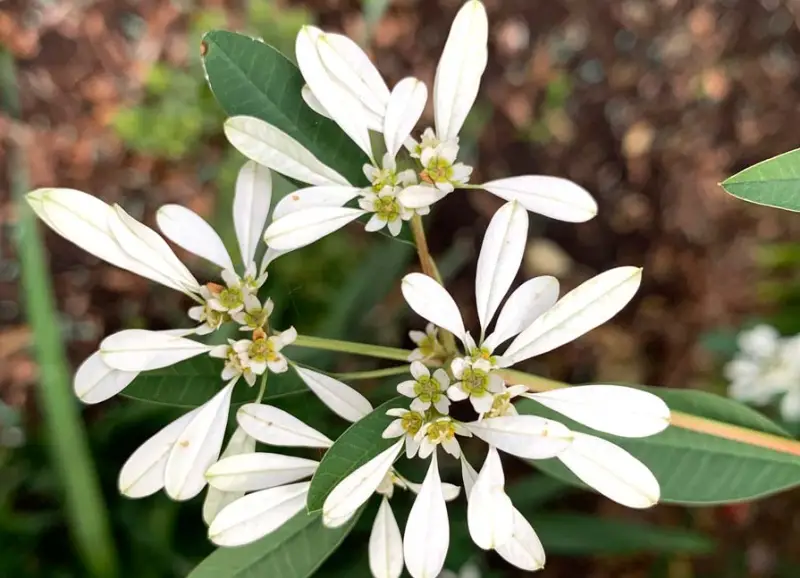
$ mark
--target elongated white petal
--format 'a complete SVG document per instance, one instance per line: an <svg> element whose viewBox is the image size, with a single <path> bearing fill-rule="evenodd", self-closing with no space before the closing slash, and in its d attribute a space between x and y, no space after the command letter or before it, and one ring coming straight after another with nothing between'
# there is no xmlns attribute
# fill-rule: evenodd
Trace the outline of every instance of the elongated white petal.
<svg viewBox="0 0 800 578"><path fill-rule="evenodd" d="M140 262L123 250L112 233L109 224L111 219L117 219L115 209L91 195L72 189L39 189L28 194L25 198L38 216L52 229L57 233L86 251L116 266L179 291L185 291L184 284L154 269L146 263Z"/></svg>
<svg viewBox="0 0 800 578"><path fill-rule="evenodd" d="M355 422L369 414L373 408L367 399L351 387L327 375L304 368L295 366L295 370L307 386L318 396L321 401L335 413L347 421Z"/></svg>
<svg viewBox="0 0 800 578"><path fill-rule="evenodd" d="M199 284L183 263L179 260L167 243L156 231L132 218L120 206L114 205L114 214L109 214L108 226L110 231L122 249L132 258L165 276L177 285L181 285L191 291L199 290Z"/></svg>
<svg viewBox="0 0 800 578"><path fill-rule="evenodd" d="M308 459L278 454L262 453L251 453L226 457L213 464L206 472L206 477L210 486L226 491L251 491L264 489L297 481L313 474L318 466L318 462Z"/></svg>
<svg viewBox="0 0 800 578"><path fill-rule="evenodd" d="M504 305L500 312L493 333L486 338L483 344L491 351L505 341L515 336L528 327L541 315L556 303L559 293L559 284L557 278L550 276L540 276L529 280L524 283L513 292Z"/></svg>
<svg viewBox="0 0 800 578"><path fill-rule="evenodd" d="M317 40L317 50L320 58L329 75L356 97L366 109L380 117L384 114L389 96L389 90L377 69L360 47L349 38L343 35L330 33L322 33Z"/></svg>
<svg viewBox="0 0 800 578"><path fill-rule="evenodd" d="M513 534L511 540L495 548L498 554L511 564L523 570L532 572L543 568L546 560L543 546L532 526L515 507L513 513Z"/></svg>
<svg viewBox="0 0 800 578"><path fill-rule="evenodd" d="M574 432L575 437L572 445L558 457L577 477L603 495L614 501L631 508L648 508L656 504L660 497L660 486L652 472L640 461L619 446L601 438Z"/></svg>
<svg viewBox="0 0 800 578"><path fill-rule="evenodd" d="M539 317L512 342L503 356L515 363L545 353L573 340L607 321L617 313L633 298L641 282L642 270L636 267L619 267L602 273L583 283L565 295L551 308Z"/></svg>
<svg viewBox="0 0 800 578"><path fill-rule="evenodd" d="M517 200L526 210L555 219L568 222L584 222L593 218L597 213L597 203L588 191L570 180L552 176L527 176L511 177L488 182L481 185L486 190L508 201Z"/></svg>
<svg viewBox="0 0 800 578"><path fill-rule="evenodd" d="M478 476L478 473L462 454L460 460L462 477L464 485L465 497L469 500L473 488Z"/></svg>
<svg viewBox="0 0 800 578"><path fill-rule="evenodd" d="M302 182L314 185L350 185L344 177L323 163L295 139L279 129L258 118L246 116L233 116L224 123L224 132L229 142L246 157L279 173Z"/></svg>
<svg viewBox="0 0 800 578"><path fill-rule="evenodd" d="M231 395L236 382L231 382L210 400L200 407L198 412L188 424L172 447L168 457L164 477L165 490L173 500L188 500L200 493L206 484L205 472L219 457L226 428Z"/></svg>
<svg viewBox="0 0 800 578"><path fill-rule="evenodd" d="M364 210L340 207L313 207L291 213L274 222L267 228L264 238L270 248L283 251L296 249L308 245L337 230L365 214Z"/></svg>
<svg viewBox="0 0 800 578"><path fill-rule="evenodd" d="M250 435L264 444L279 446L300 447L311 447L328 448L334 443L326 436L285 411L269 405L252 403L243 405L237 412L237 420L240 426Z"/></svg>
<svg viewBox="0 0 800 578"><path fill-rule="evenodd" d="M326 118L330 119L330 115L325 109L313 93L308 85L304 85L301 91L301 95L308 107L318 114Z"/></svg>
<svg viewBox="0 0 800 578"><path fill-rule="evenodd" d="M403 541L405 565L412 578L435 578L442 570L449 545L449 522L439 474L436 452L434 452L420 492L414 502L406 523Z"/></svg>
<svg viewBox="0 0 800 578"><path fill-rule="evenodd" d="M400 439L390 447L359 467L341 481L328 495L323 505L323 523L329 527L334 527L344 524L375 492L389 471L403 448L404 440Z"/></svg>
<svg viewBox="0 0 800 578"><path fill-rule="evenodd" d="M468 528L473 541L481 548L485 550L493 549L505 544L511 539L513 531L513 515L514 509L509 498L504 491L505 478L499 456L495 447L490 445L488 455L471 491L468 507Z"/></svg>
<svg viewBox="0 0 800 578"><path fill-rule="evenodd" d="M341 207L360 194L360 188L336 185L334 186L317 186L300 189L287 195L277 203L273 212L273 221L277 220L291 213L304 209L316 207Z"/></svg>
<svg viewBox="0 0 800 578"><path fill-rule="evenodd" d="M471 433L490 444L507 453L523 458L532 459L542 459L551 458L560 454L570 446L574 434L562 424L558 422L531 415L517 415L490 418L464 424Z"/></svg>
<svg viewBox="0 0 800 578"><path fill-rule="evenodd" d="M272 488L250 494L237 500L218 513L209 529L209 538L215 544L228 547L239 546L253 542L277 529L302 510L305 504L309 482L295 484Z"/></svg>
<svg viewBox="0 0 800 578"><path fill-rule="evenodd" d="M669 425L670 411L666 403L655 395L629 387L613 385L585 385L532 394L522 394L545 406L593 429L621 437L647 437L661 432Z"/></svg>
<svg viewBox="0 0 800 578"><path fill-rule="evenodd" d="M447 193L434 186L426 185L413 185L403 189L398 195L398 199L403 206L410 209L416 209L428 207L446 196Z"/></svg>
<svg viewBox="0 0 800 578"><path fill-rule="evenodd" d="M154 494L164 487L164 475L168 456L172 447L186 427L194 418L201 409L196 408L172 422L149 439L134 452L122 467L118 480L119 493L131 498L140 498Z"/></svg>
<svg viewBox="0 0 800 578"><path fill-rule="evenodd" d="M401 533L388 499L384 497L375 518L369 540L369 566L374 578L400 578L403 568L403 550Z"/></svg>
<svg viewBox="0 0 800 578"><path fill-rule="evenodd" d="M272 197L272 176L269 169L251 160L246 162L239 171L235 186L235 194L233 202L233 219L242 262L245 267L254 261L257 248L261 240L268 216Z"/></svg>
<svg viewBox="0 0 800 578"><path fill-rule="evenodd" d="M224 491L213 487L209 487L206 492L206 496L203 503L202 512L203 519L206 525L210 525L215 517L221 510L244 495L244 491ZM221 455L221 460L235 456L240 457L247 454L252 454L255 450L256 440L250 436L241 428L237 427L231 437L227 445Z"/></svg>
<svg viewBox="0 0 800 578"><path fill-rule="evenodd" d="M401 284L401 289L404 297L410 308L418 314L438 327L448 330L461 340L465 339L466 331L457 305L447 290L429 276L419 273L411 273L404 277Z"/></svg>
<svg viewBox="0 0 800 578"><path fill-rule="evenodd" d="M99 353L102 360L109 367L123 371L144 371L166 367L198 355L209 352L212 347L193 340L163 332L137 329L130 329L118 332L107 337L100 344Z"/></svg>
<svg viewBox="0 0 800 578"><path fill-rule="evenodd" d="M461 489L459 486L444 482L442 484L442 491L445 501L448 502L455 500L460 495ZM421 491L422 485L412 482L408 480L404 480L404 484L408 490L418 494Z"/></svg>
<svg viewBox="0 0 800 578"><path fill-rule="evenodd" d="M364 108L356 98L350 94L331 76L320 58L319 49L329 42L320 30L312 26L304 26L297 35L295 47L298 66L306 82L323 107L346 134L371 158L373 157L368 129L364 114L359 114Z"/></svg>
<svg viewBox="0 0 800 578"><path fill-rule="evenodd" d="M527 242L528 222L527 212L518 203L510 202L501 207L492 218L485 235L478 260L475 286L478 315L482 332L488 326L511 285L519 269Z"/></svg>
<svg viewBox="0 0 800 578"><path fill-rule="evenodd" d="M138 371L124 371L116 370L108 366L102 359L99 350L87 358L78 369L74 377L74 391L77 397L86 404L95 404L107 400L120 392L136 378Z"/></svg>
<svg viewBox="0 0 800 578"><path fill-rule="evenodd" d="M436 132L440 140L448 140L457 136L476 98L479 89L481 78L487 63L488 21L484 5L478 0L472 0L465 3L455 17L437 68L434 85L434 105Z"/></svg>
<svg viewBox="0 0 800 578"><path fill-rule="evenodd" d="M230 257L221 239L214 229L201 217L186 207L174 204L161 206L155 215L159 227L163 234L174 243L189 252L208 260L223 269L232 270L234 267Z"/></svg>
<svg viewBox="0 0 800 578"><path fill-rule="evenodd" d="M384 139L388 153L394 158L416 125L423 112L427 98L427 88L424 83L414 77L406 77L396 84L391 93L386 109L383 128Z"/></svg>

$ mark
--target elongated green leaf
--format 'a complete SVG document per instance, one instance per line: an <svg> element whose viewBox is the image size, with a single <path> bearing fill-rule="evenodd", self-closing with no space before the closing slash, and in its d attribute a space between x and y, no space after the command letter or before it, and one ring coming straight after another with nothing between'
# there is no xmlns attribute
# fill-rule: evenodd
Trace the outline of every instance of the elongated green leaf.
<svg viewBox="0 0 800 578"><path fill-rule="evenodd" d="M257 117L276 127L295 139L315 155L318 159L344 176L354 185L365 184L362 166L368 159L334 122L315 113L306 105L301 96L304 79L295 65L274 48L257 39L227 31L211 31L204 36L203 43L205 53L203 60L209 84L217 100L229 116L244 115Z"/></svg>
<svg viewBox="0 0 800 578"><path fill-rule="evenodd" d="M225 385L220 375L223 361L205 356L199 356L165 368L141 373L123 392L125 396L139 400L181 407L196 407L206 402ZM309 391L304 384L293 371L280 374L270 373L266 392L263 399L267 400ZM253 401L259 389L250 387L242 380L234 389L232 404L239 404Z"/></svg>
<svg viewBox="0 0 800 578"><path fill-rule="evenodd" d="M612 520L588 515L560 513L544 513L530 516L530 521L548 553L575 555L595 555L647 553L675 553L704 554L714 550L714 542L707 537L695 531L676 528L667 528L623 520Z"/></svg>
<svg viewBox="0 0 800 578"><path fill-rule="evenodd" d="M800 485L800 458L787 454L684 429L672 427L657 435L638 439L626 439L599 433L578 424L529 400L525 400L517 405L519 412L540 415L558 420L575 430L605 438L621 446L646 464L653 472L661 484L661 501L666 502L693 505L734 502L754 499ZM672 409L776 435L785 435L779 427L754 411L730 400L706 393L686 390L671 390L663 388L645 388L665 399ZM539 469L562 480L584 487L582 483L556 459L531 461Z"/></svg>
<svg viewBox="0 0 800 578"><path fill-rule="evenodd" d="M245 546L233 548L219 548L206 558L190 573L188 578L255 578L259 577L304 578L312 575L319 567L337 548L352 529L360 516L360 512L344 525L334 529L324 527L321 522L320 515L301 512L277 530L254 543Z"/></svg>
<svg viewBox="0 0 800 578"><path fill-rule="evenodd" d="M381 405L368 415L348 428L326 452L312 479L307 501L307 508L310 513L321 510L326 497L338 483L357 468L390 447L398 439L382 439L381 434L394 418L386 415L386 410L408 406L408 398L396 397Z"/></svg>
<svg viewBox="0 0 800 578"><path fill-rule="evenodd" d="M800 211L800 149L796 149L748 167L724 181L720 184L726 191L734 196L753 203L775 207L792 211Z"/></svg>

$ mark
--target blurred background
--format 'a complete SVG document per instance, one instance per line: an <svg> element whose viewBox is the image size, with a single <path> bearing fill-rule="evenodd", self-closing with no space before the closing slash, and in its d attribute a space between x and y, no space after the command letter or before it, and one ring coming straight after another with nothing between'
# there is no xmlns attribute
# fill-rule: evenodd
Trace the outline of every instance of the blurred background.
<svg viewBox="0 0 800 578"><path fill-rule="evenodd" d="M91 575L74 540L83 522L82 513L65 507L65 485L63 448L79 448L87 438L91 468L99 479L112 539L97 547L119 568L105 576L148 578L184 577L211 549L200 516L200 499L179 506L160 495L136 502L118 496L115 476L130 453L179 411L122 398L82 410L81 429L53 424L54 405L69 417L81 411L67 390L71 373L106 334L124 327L179 327L188 304L179 295L106 265L39 226L46 245L46 275L21 285L30 239L19 232L15 197L41 185L73 187L117 203L152 226L154 209L167 201L184 204L209 218L229 243L233 242L230 210L235 174L243 161L220 132L224 117L205 84L199 52L201 33L219 27L260 36L292 58L295 31L305 22L344 32L366 46L390 85L412 73L430 85L458 0L0 0L3 111L0 117L0 523L0 577L77 578ZM596 196L601 213L588 223L573 226L535 217L520 279L542 274L557 275L564 290L613 265L643 265L646 279L637 299L610 323L530 364L528 370L568 382L623 382L727 392L721 367L735 352L737 331L764 320L788 336L800 333L800 217L729 198L716 183L744 167L795 147L800 119L800 2L793 0L484 0L490 17L490 57L479 98L461 140L465 156L476 168L475 182L530 172L573 178ZM750 504L693 509L664 506L638 513L571 489L522 467L513 469L512 498L541 536L549 555L546 578L714 578L800 576L800 496L792 492ZM295 325L300 332L411 348L406 331L421 328L419 319L408 314L396 280L416 265L413 245L352 228L276 262L269 281L279 326ZM471 191L449 196L427 220L431 248L468 319L474 316L474 262L484 229L501 201L485 192ZM522 575L469 543L465 524L455 522L448 568L457 572L467 563L482 576L502 577ZM320 570L320 576L369 576L364 556L372 515L366 514L344 548ZM316 362L336 372L379 367L340 356L324 356ZM33 295L50 278L55 294L55 315ZM392 381L360 384L374 398L392 394ZM331 417L302 397L293 401L317 422ZM26 319L26 306L40 314L35 332ZM187 261L202 274L203 263Z"/></svg>

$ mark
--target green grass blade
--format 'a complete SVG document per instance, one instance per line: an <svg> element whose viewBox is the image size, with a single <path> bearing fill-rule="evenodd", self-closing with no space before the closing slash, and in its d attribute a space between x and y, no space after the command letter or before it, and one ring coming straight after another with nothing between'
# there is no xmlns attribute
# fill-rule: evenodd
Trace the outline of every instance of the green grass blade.
<svg viewBox="0 0 800 578"><path fill-rule="evenodd" d="M99 578L110 578L118 575L117 558L105 506L89 449L78 406L71 393L71 381L56 314L52 289L45 259L43 245L38 235L34 216L23 197L28 188L23 152L13 145L9 150L11 185L18 211L17 236L17 249L21 267L22 294L26 316L33 332L35 353L40 372L39 401L43 413L49 447L55 467L63 486L70 531L90 575ZM9 54L0 51L0 83L6 86L4 93L4 109L13 117L19 117L19 108L15 91L16 81L13 60Z"/></svg>

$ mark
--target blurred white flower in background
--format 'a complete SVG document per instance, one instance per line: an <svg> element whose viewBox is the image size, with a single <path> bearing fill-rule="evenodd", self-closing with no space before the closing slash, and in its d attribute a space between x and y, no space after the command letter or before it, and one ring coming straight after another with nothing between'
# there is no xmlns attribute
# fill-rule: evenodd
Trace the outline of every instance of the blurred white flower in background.
<svg viewBox="0 0 800 578"><path fill-rule="evenodd" d="M737 341L739 350L732 360L724 367L724 374L730 382L728 390L729 396L739 401L759 405L765 405L780 397L779 409L783 418L788 421L800 421L800 336L784 337L772 326L761 324L740 333Z"/></svg>

